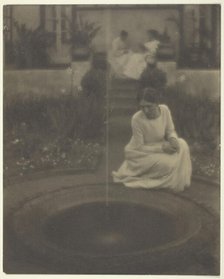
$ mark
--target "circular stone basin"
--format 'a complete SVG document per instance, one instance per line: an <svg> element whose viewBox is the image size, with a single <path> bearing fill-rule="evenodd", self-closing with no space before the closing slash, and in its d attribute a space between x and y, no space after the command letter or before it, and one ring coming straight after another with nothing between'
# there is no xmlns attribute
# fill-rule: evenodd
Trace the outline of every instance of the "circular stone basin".
<svg viewBox="0 0 224 279"><path fill-rule="evenodd" d="M176 230L175 218L165 212L138 204L123 202L112 202L107 205L102 202L94 202L70 208L52 217L48 220L43 228L48 241L63 249L67 249L79 253L84 253L88 255L118 255L140 251L157 247L168 243L180 237L180 231Z"/></svg>
<svg viewBox="0 0 224 279"><path fill-rule="evenodd" d="M111 184L109 188L109 196L106 203L106 190L105 185L82 185L58 190L32 199L22 205L12 216L12 225L18 241L38 255L45 261L57 263L61 266L65 265L69 268L76 270L75 266L82 266L86 267L95 266L97 271L110 268L111 270L120 265L122 266L146 260L148 266L155 260L157 264L165 262L175 254L179 255L177 251L182 251L189 245L189 241L200 232L202 224L202 210L190 201L164 191L159 191L136 189L130 189L123 186Z"/></svg>

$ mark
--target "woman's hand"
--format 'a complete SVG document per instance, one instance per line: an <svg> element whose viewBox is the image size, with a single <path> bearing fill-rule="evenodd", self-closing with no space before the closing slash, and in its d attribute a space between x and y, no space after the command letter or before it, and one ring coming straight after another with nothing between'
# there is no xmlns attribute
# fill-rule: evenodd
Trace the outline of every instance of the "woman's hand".
<svg viewBox="0 0 224 279"><path fill-rule="evenodd" d="M172 147L176 150L176 151L178 154L180 150L180 146L179 143L177 139L173 137L172 137L168 139L168 141Z"/></svg>
<svg viewBox="0 0 224 279"><path fill-rule="evenodd" d="M177 152L176 148L172 146L170 142L165 142L162 144L162 148L163 152L164 152L168 154L173 154Z"/></svg>

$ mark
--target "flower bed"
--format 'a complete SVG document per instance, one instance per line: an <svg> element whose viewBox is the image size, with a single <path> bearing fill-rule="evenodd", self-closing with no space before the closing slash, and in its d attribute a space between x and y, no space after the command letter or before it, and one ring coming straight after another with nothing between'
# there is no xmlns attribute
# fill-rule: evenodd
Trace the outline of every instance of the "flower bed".
<svg viewBox="0 0 224 279"><path fill-rule="evenodd" d="M177 83L168 87L163 97L163 101L168 105L172 113L175 125L179 136L185 138L190 145L193 170L193 174L211 178L216 180L220 178L220 105L219 100L211 98L209 92L197 92L197 95L193 95L188 92L188 88L181 83Z"/></svg>
<svg viewBox="0 0 224 279"><path fill-rule="evenodd" d="M100 144L91 142L85 142L79 139L75 140L69 139L65 142L61 143L57 141L53 142L45 140L39 143L35 150L28 156L25 155L26 151L25 140L20 138L9 142L6 148L6 154L4 165L4 169L5 173L9 176L22 176L33 173L37 171L56 169L60 169L67 168L76 170L89 169L95 169L101 156L102 148ZM21 154L21 156L16 156L16 154Z"/></svg>
<svg viewBox="0 0 224 279"><path fill-rule="evenodd" d="M190 145L191 153L191 157L193 170L193 174L197 176L202 176L202 177L216 181L220 181L220 149L218 148L214 150L212 150L204 146L205 147L196 144L191 146Z"/></svg>
<svg viewBox="0 0 224 279"><path fill-rule="evenodd" d="M4 177L21 176L39 171L57 169L92 169L96 168L102 154L102 150L104 142L104 123L102 101L100 106L97 100L80 97L76 97L72 95L66 95L53 98L39 97L28 97L21 99L13 99L5 101L4 106Z"/></svg>

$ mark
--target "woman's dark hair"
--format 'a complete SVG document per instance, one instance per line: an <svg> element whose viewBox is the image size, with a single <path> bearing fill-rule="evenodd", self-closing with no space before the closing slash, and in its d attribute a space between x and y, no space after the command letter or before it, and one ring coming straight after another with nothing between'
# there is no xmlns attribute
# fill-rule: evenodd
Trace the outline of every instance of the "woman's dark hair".
<svg viewBox="0 0 224 279"><path fill-rule="evenodd" d="M145 89L144 87L142 96L141 101L143 101L153 103L158 103L159 97L158 91L155 88L149 87L146 88Z"/></svg>
<svg viewBox="0 0 224 279"><path fill-rule="evenodd" d="M123 37L127 37L128 36L128 32L124 30L123 30L120 32L120 36Z"/></svg>
<svg viewBox="0 0 224 279"><path fill-rule="evenodd" d="M153 36L153 38L158 39L159 35L158 31L154 29L150 29L146 32L149 34Z"/></svg>

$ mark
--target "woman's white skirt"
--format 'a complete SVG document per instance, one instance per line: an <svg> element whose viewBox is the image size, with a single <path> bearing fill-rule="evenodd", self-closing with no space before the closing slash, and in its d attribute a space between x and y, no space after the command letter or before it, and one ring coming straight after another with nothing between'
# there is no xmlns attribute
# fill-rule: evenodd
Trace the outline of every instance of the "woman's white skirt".
<svg viewBox="0 0 224 279"><path fill-rule="evenodd" d="M178 139L180 146L180 152L172 154L160 153L145 152L136 150L126 149L125 154L126 159L117 172L112 172L113 176L114 182L118 183L122 183L126 186L136 188L140 187L147 188L169 188L175 191L182 191L186 187L190 186L191 180L192 168L190 156L189 148L186 142L182 139Z"/></svg>
<svg viewBox="0 0 224 279"><path fill-rule="evenodd" d="M126 77L127 78L132 79L139 80L140 77L147 65L145 58L146 54L140 53L135 53L131 51L127 53L119 56L114 56L110 53L109 56L108 60L111 66L114 73L118 76Z"/></svg>
<svg viewBox="0 0 224 279"><path fill-rule="evenodd" d="M123 73L126 77L137 80L139 80L141 75L145 68L146 68L147 64L145 60L145 56L147 55L140 53L133 53L129 58L129 59L124 68Z"/></svg>

